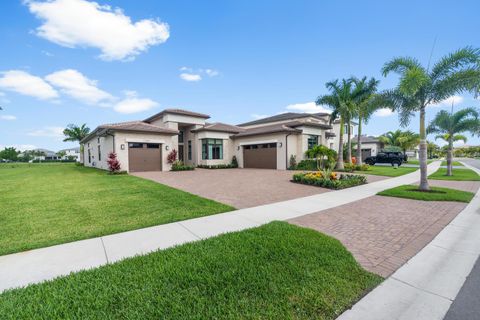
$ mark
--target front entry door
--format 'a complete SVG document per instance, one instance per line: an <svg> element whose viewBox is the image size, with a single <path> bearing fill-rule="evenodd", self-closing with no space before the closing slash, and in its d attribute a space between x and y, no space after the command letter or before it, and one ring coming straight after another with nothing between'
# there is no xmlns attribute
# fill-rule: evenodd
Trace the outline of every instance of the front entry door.
<svg viewBox="0 0 480 320"><path fill-rule="evenodd" d="M184 145L179 145L178 155L178 159L183 162L184 162Z"/></svg>

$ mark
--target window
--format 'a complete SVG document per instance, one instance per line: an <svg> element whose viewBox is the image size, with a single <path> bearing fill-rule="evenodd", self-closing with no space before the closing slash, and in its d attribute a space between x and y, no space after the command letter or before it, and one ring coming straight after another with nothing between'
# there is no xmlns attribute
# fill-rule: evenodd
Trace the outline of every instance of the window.
<svg viewBox="0 0 480 320"><path fill-rule="evenodd" d="M141 143L129 143L128 146L129 144L129 148L143 148L143 144Z"/></svg>
<svg viewBox="0 0 480 320"><path fill-rule="evenodd" d="M188 140L188 160L192 160L192 147L191 140Z"/></svg>
<svg viewBox="0 0 480 320"><path fill-rule="evenodd" d="M184 132L185 131L181 130L180 129L178 139L178 143L184 143Z"/></svg>
<svg viewBox="0 0 480 320"><path fill-rule="evenodd" d="M97 143L100 143L100 138L98 136L97 141Z"/></svg>
<svg viewBox="0 0 480 320"><path fill-rule="evenodd" d="M202 139L202 159L204 160L219 159L223 159L223 140L219 139Z"/></svg>
<svg viewBox="0 0 480 320"><path fill-rule="evenodd" d="M308 148L309 150L316 146L317 144L318 146L318 136L316 135L310 135L308 138Z"/></svg>
<svg viewBox="0 0 480 320"><path fill-rule="evenodd" d="M98 149L98 161L101 161L101 148L99 144Z"/></svg>
<svg viewBox="0 0 480 320"><path fill-rule="evenodd" d="M147 143L147 148L150 149L157 149L159 148L159 144L155 144L149 143L148 145Z"/></svg>
<svg viewBox="0 0 480 320"><path fill-rule="evenodd" d="M91 152L89 148L88 151L88 162L91 163Z"/></svg>

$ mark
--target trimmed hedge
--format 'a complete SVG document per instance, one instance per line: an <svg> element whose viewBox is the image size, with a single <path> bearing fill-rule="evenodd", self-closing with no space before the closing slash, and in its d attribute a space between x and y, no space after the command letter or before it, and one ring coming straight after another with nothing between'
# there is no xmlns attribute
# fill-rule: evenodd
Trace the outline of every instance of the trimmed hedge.
<svg viewBox="0 0 480 320"><path fill-rule="evenodd" d="M64 159L62 160L32 160L32 163L72 163L77 162L76 160L72 160Z"/></svg>
<svg viewBox="0 0 480 320"><path fill-rule="evenodd" d="M219 164L217 165L197 165L197 168L210 169L226 169L237 168L238 166L239 165L231 164Z"/></svg>
<svg viewBox="0 0 480 320"><path fill-rule="evenodd" d="M342 174L336 179L326 179L322 177L316 176L310 173L298 173L293 175L293 182L298 183L315 186L338 190L364 184L368 183L367 182L367 178L362 175L352 175Z"/></svg>
<svg viewBox="0 0 480 320"><path fill-rule="evenodd" d="M171 171L188 171L196 169L193 166L183 165L172 165Z"/></svg>
<svg viewBox="0 0 480 320"><path fill-rule="evenodd" d="M317 165L317 161L314 159L306 159L308 160L303 160L298 163L293 169L294 170L301 170L314 171L318 170Z"/></svg>

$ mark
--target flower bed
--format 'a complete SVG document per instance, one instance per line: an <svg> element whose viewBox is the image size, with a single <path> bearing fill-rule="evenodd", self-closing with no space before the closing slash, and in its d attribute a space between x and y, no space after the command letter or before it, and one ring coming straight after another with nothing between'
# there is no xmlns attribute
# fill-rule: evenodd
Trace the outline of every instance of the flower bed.
<svg viewBox="0 0 480 320"><path fill-rule="evenodd" d="M239 166L232 164L219 164L215 165L197 165L198 168L209 169L225 169L236 168Z"/></svg>
<svg viewBox="0 0 480 320"><path fill-rule="evenodd" d="M186 171L193 170L196 169L192 166L189 166L182 163L184 162L178 161L174 161L171 168L171 171Z"/></svg>
<svg viewBox="0 0 480 320"><path fill-rule="evenodd" d="M332 189L342 189L364 184L367 183L366 177L362 175L350 175L344 174L330 173L330 176L327 178L324 177L324 173L317 171L318 172L302 173L298 173L293 175L293 182L298 183L310 185Z"/></svg>

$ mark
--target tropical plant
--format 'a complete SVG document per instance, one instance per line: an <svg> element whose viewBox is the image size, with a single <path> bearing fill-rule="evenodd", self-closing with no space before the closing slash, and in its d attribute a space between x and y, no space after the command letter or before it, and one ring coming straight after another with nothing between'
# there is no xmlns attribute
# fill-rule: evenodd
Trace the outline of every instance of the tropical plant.
<svg viewBox="0 0 480 320"><path fill-rule="evenodd" d="M478 93L480 86L480 50L472 47L465 47L443 57L430 69L430 62L426 69L417 59L410 57L401 57L392 59L383 66L382 72L384 77L393 72L400 76L398 84L395 89L385 91L382 96L391 109L398 112L401 125L406 127L415 113L419 111L420 125L420 154L420 169L421 175L419 189L423 191L430 190L427 178L427 153L425 117L426 107L431 104L439 103L455 95L466 91Z"/></svg>
<svg viewBox="0 0 480 320"><path fill-rule="evenodd" d="M325 169L326 165L325 164L325 160L329 163L335 160L335 159L337 155L335 151L323 145L317 145L312 148L308 150L305 152L306 156L312 159L315 159L317 163L317 170L320 170Z"/></svg>
<svg viewBox="0 0 480 320"><path fill-rule="evenodd" d="M177 159L177 152L174 148L167 156L167 163L169 164L173 164Z"/></svg>
<svg viewBox="0 0 480 320"><path fill-rule="evenodd" d="M112 152L111 151L108 155L108 157L107 161L110 173L114 174L119 172L121 168L120 163L118 160L116 153Z"/></svg>
<svg viewBox="0 0 480 320"><path fill-rule="evenodd" d="M357 147L356 158L357 164L361 165L362 163L361 139L362 131L362 124L367 123L374 112L380 108L381 104L381 100L378 95L377 92L379 81L374 78L367 79L367 76L360 79L352 77L352 80L355 86L354 93L355 98L354 103L358 120L357 135Z"/></svg>
<svg viewBox="0 0 480 320"><path fill-rule="evenodd" d="M428 154L428 158L431 159L440 152L440 147L436 144L433 142L427 140L427 146Z"/></svg>
<svg viewBox="0 0 480 320"><path fill-rule="evenodd" d="M55 154L60 158L63 158L66 154L66 152L64 151L60 151Z"/></svg>
<svg viewBox="0 0 480 320"><path fill-rule="evenodd" d="M90 128L87 127L86 124L81 124L83 125L79 126L73 124L69 124L66 129L64 129L63 133L65 137L63 141L65 142L70 141L74 142L77 141L79 142L87 136L90 132Z"/></svg>
<svg viewBox="0 0 480 320"><path fill-rule="evenodd" d="M347 143L350 147L347 157L347 161L351 162L351 145L350 136L351 120L356 117L354 105L353 87L353 83L351 79L344 79L340 81L337 80L326 83L326 87L331 93L327 95L319 96L316 101L316 105L324 105L333 110L330 116L330 123L333 123L336 119L340 119L338 156L336 167L339 171L344 169L343 144L344 143L343 138L345 124L348 124L347 135Z"/></svg>
<svg viewBox="0 0 480 320"><path fill-rule="evenodd" d="M466 142L467 138L461 133L470 132L472 135L476 133L480 127L479 113L473 108L466 108L453 113L451 113L445 110L441 110L430 123L427 129L427 134L437 134L435 139L443 139L448 143L447 160L447 177L452 175L453 142L457 141L462 141Z"/></svg>

